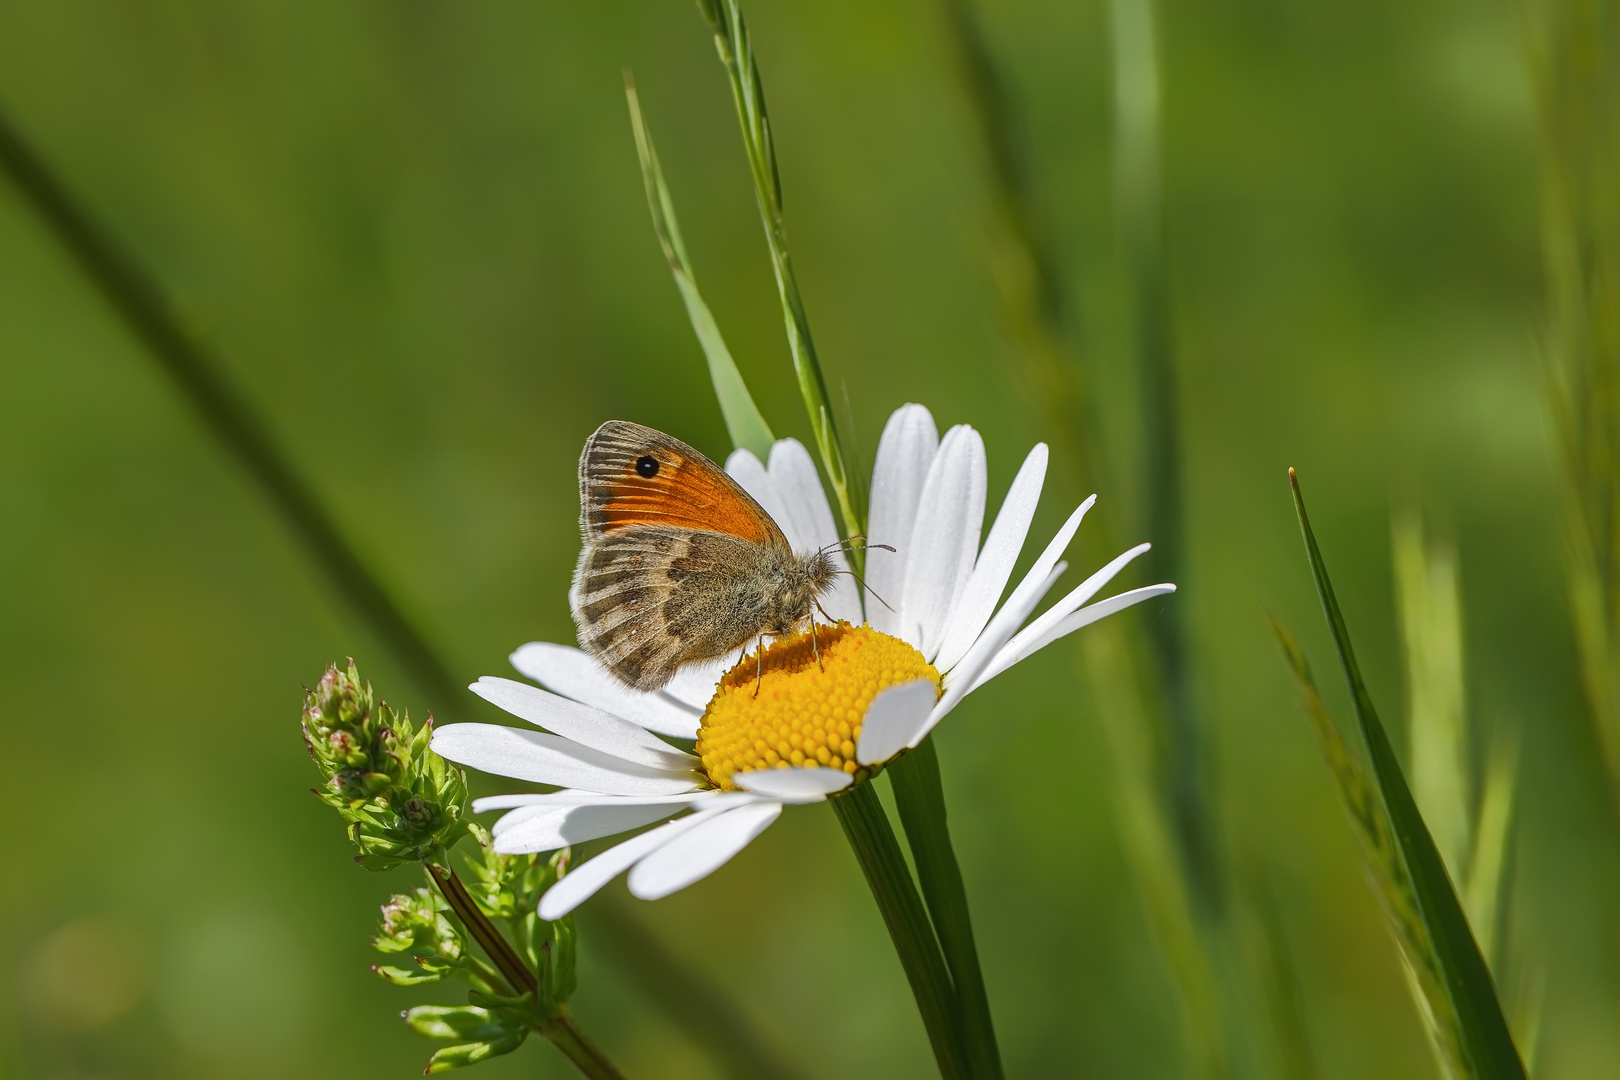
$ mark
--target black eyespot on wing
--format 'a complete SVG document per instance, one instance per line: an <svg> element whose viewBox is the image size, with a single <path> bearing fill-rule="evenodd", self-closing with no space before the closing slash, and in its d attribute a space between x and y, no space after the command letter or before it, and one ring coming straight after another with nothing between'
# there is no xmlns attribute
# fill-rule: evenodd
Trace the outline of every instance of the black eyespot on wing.
<svg viewBox="0 0 1620 1080"><path fill-rule="evenodd" d="M635 467L636 471L641 477L650 479L656 476L661 465L656 458L650 455L643 455L637 461Z"/></svg>

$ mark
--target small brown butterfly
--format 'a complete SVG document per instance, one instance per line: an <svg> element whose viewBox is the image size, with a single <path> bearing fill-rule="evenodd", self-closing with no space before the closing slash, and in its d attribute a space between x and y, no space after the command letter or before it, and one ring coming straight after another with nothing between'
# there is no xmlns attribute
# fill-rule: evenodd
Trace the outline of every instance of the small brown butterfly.
<svg viewBox="0 0 1620 1080"><path fill-rule="evenodd" d="M653 428L624 421L608 421L586 441L579 467L583 547L569 595L582 647L624 683L642 692L664 688L682 664L724 656L762 635L790 634L812 615L812 605L831 588L838 567L827 551L796 554L776 521L726 473L694 448Z"/></svg>

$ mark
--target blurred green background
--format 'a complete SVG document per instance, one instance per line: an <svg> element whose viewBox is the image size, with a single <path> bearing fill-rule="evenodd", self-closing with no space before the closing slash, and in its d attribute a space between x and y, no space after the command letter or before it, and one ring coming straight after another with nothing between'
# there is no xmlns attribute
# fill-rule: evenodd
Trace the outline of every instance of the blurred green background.
<svg viewBox="0 0 1620 1080"><path fill-rule="evenodd" d="M148 263L462 678L507 673L506 653L528 639L571 640L565 586L577 549L575 461L584 436L609 416L657 425L720 457L729 449L696 344L650 228L619 76L633 67L704 293L776 432L807 437L727 86L702 19L686 0L583 4L406 0L0 2L0 102L100 216ZM1404 706L1389 557L1391 503L1414 500L1459 547L1472 713L1484 725L1522 730L1524 757L1509 940L1546 978L1540 1077L1609 1077L1620 1059L1620 855L1573 662L1536 333L1541 302L1533 114L1520 6L1510 1L1167 0L1160 8L1168 240L1188 504L1184 604L1231 846L1273 895L1322 1077L1432 1077L1435 1068L1344 819L1263 617L1269 607L1300 631L1324 678L1333 672L1283 477L1298 465L1379 705L1396 727ZM446 995L391 989L367 971L376 905L415 879L357 869L334 816L317 802L296 725L301 685L349 653L393 704L458 720L471 705L430 700L353 615L10 188L0 184L0 678L6 691L0 937L0 1077L77 1078L415 1076L431 1049L399 1024L402 1007ZM1018 388L986 258L994 225L986 171L941 7L925 0L748 4L772 109L795 259L829 380L847 388L867 461L889 411L910 400L985 434L994 507L1041 426ZM1104 747L1071 650L1052 649L969 701L939 733L946 784L1009 1074L1157 1077L1186 1071L1179 1003L1118 840ZM830 811L796 809L727 868L672 899L634 906L675 952L730 986L772 1043L816 1077L927 1075L924 1032L874 907ZM1005 0L982 17L1027 125L1034 175L1110 440L1128 445L1137 409L1113 205L1107 5ZM716 1077L714 1060L593 943L587 917L577 1015L631 1077ZM478 1069L484 1077L572 1075L561 1056L540 1043ZM1140 506L1128 463L1097 509L1123 535ZM1052 485L1035 531L1046 536L1065 512ZM1157 580L1147 559L1123 583Z"/></svg>

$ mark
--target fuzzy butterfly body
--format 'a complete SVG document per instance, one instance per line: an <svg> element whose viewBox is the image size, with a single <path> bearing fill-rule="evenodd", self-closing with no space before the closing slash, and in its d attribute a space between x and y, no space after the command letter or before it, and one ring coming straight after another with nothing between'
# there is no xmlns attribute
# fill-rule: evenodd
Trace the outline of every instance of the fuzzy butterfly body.
<svg viewBox="0 0 1620 1080"><path fill-rule="evenodd" d="M796 554L778 525L733 479L696 449L653 428L624 421L607 421L586 441L579 466L583 547L570 590L570 603L582 646L622 682L642 692L663 688L683 664L727 655L764 634L790 634L810 617L813 603L832 586L835 567L827 553Z"/></svg>

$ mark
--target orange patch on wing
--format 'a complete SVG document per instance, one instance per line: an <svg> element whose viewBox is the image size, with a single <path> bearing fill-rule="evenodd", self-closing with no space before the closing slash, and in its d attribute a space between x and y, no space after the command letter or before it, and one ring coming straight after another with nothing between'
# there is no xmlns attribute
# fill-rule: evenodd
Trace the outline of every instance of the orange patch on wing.
<svg viewBox="0 0 1620 1080"><path fill-rule="evenodd" d="M599 507L599 527L604 534L632 526L652 526L690 529L728 534L753 543L786 542L767 514L718 469L704 461L675 456L666 450L661 453L661 467L657 476L647 479L628 469L607 483L612 497Z"/></svg>

